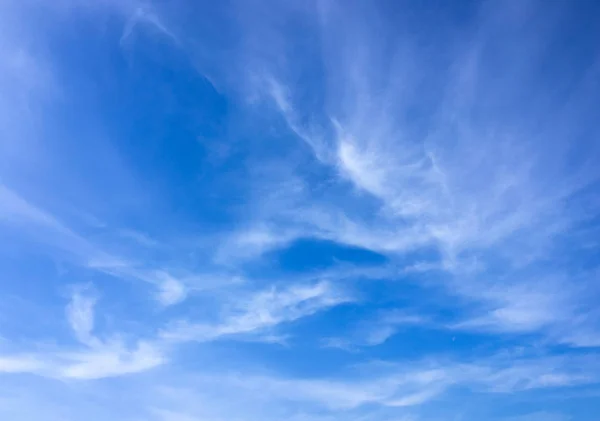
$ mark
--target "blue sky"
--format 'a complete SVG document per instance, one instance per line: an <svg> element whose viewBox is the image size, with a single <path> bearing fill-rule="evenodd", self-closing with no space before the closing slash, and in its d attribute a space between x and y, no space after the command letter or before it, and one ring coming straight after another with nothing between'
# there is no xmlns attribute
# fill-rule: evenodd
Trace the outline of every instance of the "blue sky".
<svg viewBox="0 0 600 421"><path fill-rule="evenodd" d="M0 9L0 420L219 421L469 421L598 421L600 412L600 44L600 5L592 0L572 1L273 1L6 0Z"/></svg>

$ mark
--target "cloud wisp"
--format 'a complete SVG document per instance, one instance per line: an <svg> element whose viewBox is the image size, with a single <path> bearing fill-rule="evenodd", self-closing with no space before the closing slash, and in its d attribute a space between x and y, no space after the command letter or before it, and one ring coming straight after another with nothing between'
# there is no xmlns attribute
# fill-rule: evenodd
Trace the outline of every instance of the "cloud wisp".
<svg viewBox="0 0 600 421"><path fill-rule="evenodd" d="M5 356L1 358L3 372L14 373L31 373L47 377L62 379L94 379L118 376L145 371L163 364L166 360L162 350L155 344L147 341L136 341L130 345L117 335L102 339L94 334L94 307L97 299L83 290L74 292L66 309L67 320L80 346L55 349L49 349L43 352Z"/></svg>
<svg viewBox="0 0 600 421"><path fill-rule="evenodd" d="M281 324L290 323L336 306L354 301L351 297L343 291L327 282L321 282L307 285L293 285L282 288L273 287L263 291L254 292L246 297L240 295L232 302L225 305L224 311L219 320L213 323L181 321L164 330L160 336L169 341L195 341L202 342L211 341L221 338L230 338L239 335L257 335L268 340L273 336L269 334Z"/></svg>
<svg viewBox="0 0 600 421"><path fill-rule="evenodd" d="M393 421L555 418L589 421L598 408L600 330L598 236L600 230L598 112L600 105L597 5L561 1L404 2L337 0L220 2L111 0L6 1L0 5L0 285L0 418L179 421L200 420Z"/></svg>
<svg viewBox="0 0 600 421"><path fill-rule="evenodd" d="M308 144L320 169L334 175L327 186L315 188L307 177L299 177L300 189L290 190L286 202L261 200L255 227L240 235L263 239L259 250L280 249L296 239L309 237L367 249L397 259L411 252L430 252L437 265L457 280L446 283L448 293L482 305L485 315L460 324L465 329L516 332L545 331L549 325L561 325L557 330L588 329L594 324L588 297L568 279L582 276L563 266L560 280L542 266L572 240L570 234L593 218L590 209L599 175L590 165L599 152L593 138L599 134L592 129L583 138L578 135L582 124L589 128L588 113L577 114L577 106L587 111L590 81L597 73L597 63L592 61L572 90L568 106L549 93L548 86L533 77L552 56L545 39L566 24L555 13L565 5L558 5L531 25L524 25L537 9L533 6L517 10L495 1L477 9L477 26L471 28L474 40L465 43L463 35L448 28L445 40L425 51L418 48L419 39L406 38L404 33L394 34L383 17L362 6L344 8L332 1L327 7L278 10L290 19L308 19L322 40L315 65L322 71L314 90L302 83L295 67L268 60L273 55L285 55L301 42L293 33L281 32L281 43L264 41L255 53L264 71L241 80L253 85L298 139ZM249 37L259 39L281 29L253 27L259 13L269 14L268 10L247 13ZM529 92L532 106L515 113L507 104L516 104L524 91ZM495 78L494 61L511 63L510 71ZM429 64L440 59L436 47L450 51L437 68ZM323 189L337 200L325 200L314 192ZM423 114L428 121L410 122L414 116ZM246 56L250 47L242 44L240 55ZM500 44L497 57L490 52ZM566 138L579 138L579 142L566 142ZM545 286L538 278L551 279ZM570 324L568 320L589 320ZM539 147L551 142L552 148ZM366 203L370 212L362 213Z"/></svg>

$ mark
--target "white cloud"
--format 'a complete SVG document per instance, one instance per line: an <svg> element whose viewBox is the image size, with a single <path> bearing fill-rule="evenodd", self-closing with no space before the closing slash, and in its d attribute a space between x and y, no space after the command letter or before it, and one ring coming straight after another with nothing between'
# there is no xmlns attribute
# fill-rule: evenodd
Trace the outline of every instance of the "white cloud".
<svg viewBox="0 0 600 421"><path fill-rule="evenodd" d="M383 343L400 331L403 327L418 326L422 326L430 323L427 319L421 316L406 314L398 311L394 311L383 315L372 324L368 324L362 329L366 330L364 340L364 344L371 346L379 345Z"/></svg>
<svg viewBox="0 0 600 421"><path fill-rule="evenodd" d="M330 337L323 341L323 346L327 347L343 349L351 352L358 351L361 347L376 346L384 344L387 340L406 329L414 327L442 328L425 317L415 314L411 314L401 310L397 309L383 312L372 317L363 319L355 326L353 326L347 337Z"/></svg>
<svg viewBox="0 0 600 421"><path fill-rule="evenodd" d="M450 328L478 332L513 334L542 333L547 340L576 347L596 347L600 339L597 328L598 314L593 303L597 300L598 292L587 287L591 281L589 273L582 277L569 277L557 273L549 276L541 275L535 280L521 278L517 271L513 279L498 279L493 282L479 279L463 279L460 283L454 283L455 292L475 304L467 312L467 318L451 326Z"/></svg>
<svg viewBox="0 0 600 421"><path fill-rule="evenodd" d="M134 347L129 347L117 340L113 342L107 342L88 350L64 353L58 357L67 361L64 365L60 366L54 375L61 378L82 379L93 379L118 376L146 371L164 364L166 360L162 352L155 345L145 342L138 342Z"/></svg>
<svg viewBox="0 0 600 421"><path fill-rule="evenodd" d="M188 341L193 340L203 342L236 335L262 335L281 324L291 322L317 313L352 300L347 294L327 282L321 282L307 285L294 285L283 288L274 287L245 295L236 296L235 301L228 304L219 320L213 323L180 321L162 332L162 336L166 339L176 341ZM268 334L266 338L272 338Z"/></svg>
<svg viewBox="0 0 600 421"><path fill-rule="evenodd" d="M0 356L0 372L7 373L30 373L45 377L60 379L97 379L109 377L115 377L142 372L158 367L167 362L161 350L153 344L143 342L139 342L133 347L125 345L117 339L112 342L106 342L90 348L60 351L50 350L45 353L20 354L5 356Z"/></svg>
<svg viewBox="0 0 600 421"><path fill-rule="evenodd" d="M11 373L32 373L47 377L66 379L92 379L119 376L145 371L166 363L166 359L161 348L158 344L140 340L135 341L133 345L128 345L120 336L112 336L107 339L103 339L93 334L94 326L94 306L97 298L85 294L85 289L74 290L71 300L66 309L67 320L75 336L83 347L62 347L58 349L50 348L43 352L5 356L0 357L0 371Z"/></svg>
<svg viewBox="0 0 600 421"><path fill-rule="evenodd" d="M72 262L81 266L92 269L121 278L133 279L142 281L156 286L158 290L157 299L161 305L167 306L182 302L187 297L187 289L184 280L176 278L164 269L150 269L129 259L120 257L104 250L72 230L57 218L51 214L32 204L5 186L0 185L0 222L11 228L16 226L20 232L25 233L41 245L50 247L49 253L53 254L54 250L66 252ZM148 246L145 236L141 239L136 236L135 240L145 242L144 247ZM193 280L197 278L187 274L186 279ZM116 236L122 236L122 230ZM134 232L123 231L130 234Z"/></svg>
<svg viewBox="0 0 600 421"><path fill-rule="evenodd" d="M66 311L67 315L67 319L75 335L80 342L89 346L97 345L97 340L92 333L94 326L94 307L96 303L96 299L94 297L84 295L81 291L76 291L73 295Z"/></svg>
<svg viewBox="0 0 600 421"><path fill-rule="evenodd" d="M323 162L327 162L330 158L331 152L324 145L323 137L315 132L311 133L309 128L303 127L298 121L298 116L295 115L295 111L291 102L289 89L279 81L272 77L267 77L265 83L266 87L265 89L284 119L289 128L302 140L310 147L317 158Z"/></svg>
<svg viewBox="0 0 600 421"><path fill-rule="evenodd" d="M494 98L479 97L473 89L462 92L457 88L467 83L480 85L482 81L466 81L459 62L457 75L450 71L448 94L442 101L440 118L433 121L433 129L416 139L405 116L420 98L406 97L407 85L420 83L426 76L416 64L426 59L409 47L401 55L404 61L398 71L388 74L378 65L389 60L381 55L380 43L387 44L393 41L380 39L369 30L375 23L365 19L358 27L351 12L334 7L339 19L323 21L323 33L339 42L329 45L332 58L327 69L336 76L324 79L331 83L325 89L325 95L340 94L327 99L335 131L323 126L319 147L328 150L330 154L318 153L319 160L324 154L330 158L321 161L339 169L343 175L358 187L380 199L390 218L379 220L382 225L396 224L399 237L411 233L406 228L412 226L425 233L450 257L462 251L499 245L513 237L535 229L544 229L544 235L534 235L531 240L546 242L551 239L552 229L564 230L564 221L578 215L565 215L563 199L582 187L560 174L547 173L546 163L555 157L535 151L534 139L525 134L494 126L494 132L466 114L457 117L452 106L458 102L462 112ZM298 87L282 75L271 90L273 101L296 133L293 115L302 107L290 100ZM487 63L480 50L487 48L487 33L470 58L479 77L485 77ZM509 54L516 60L533 65L531 57L521 56L519 52ZM552 193L545 188L559 180L559 193ZM347 43L358 38L359 54ZM324 141L331 133L337 133L335 141ZM507 89L521 91L517 85L510 84ZM501 116L494 124L498 125L506 117ZM341 25L339 20L353 22ZM508 92L493 92L499 96ZM416 69L414 74L405 69ZM376 89L380 84L387 89ZM341 33L349 36L337 38Z"/></svg>
<svg viewBox="0 0 600 421"><path fill-rule="evenodd" d="M286 61L261 61L262 56L243 43L240 56L252 55L252 68L262 71L241 79L270 100L293 134L310 145L319 166L335 173L326 185L309 186L291 194L292 199L274 204L260 196L251 202L261 210L249 218L255 228L244 232L257 241L254 248L249 243L241 249L257 251L253 258L268 250L282 248L298 238L317 238L372 250L394 259L403 259L407 252L431 252L439 260L432 265L449 273L446 290L459 307L483 309L461 327L473 330L512 333L541 333L557 342L596 344L594 323L585 306L572 305L581 295L568 280L559 284L564 293L544 292L536 280L552 273L543 267L573 227L590 217L583 204L591 200L589 187L598 181L599 174L585 160L570 161L579 148L596 157L598 148L587 140L570 142L582 118L574 110L589 97L589 74L574 89L567 120L563 104L547 94L548 86L529 83L541 69L546 39L542 34L559 24L550 13L535 23L538 32L523 24L536 8L530 5L518 11L494 1L478 9L481 26L473 30L473 42L462 44L451 33L443 55L453 59L435 70L429 61L436 59L420 48L415 39L381 35L381 16L359 7L346 8L333 1L328 6L301 12L290 6L278 13L304 13L318 25L321 72L314 92ZM266 58L296 50L296 38L276 27L256 28L255 15L249 10L246 30L253 41L262 40L259 50ZM497 60L515 63L514 70L497 79L491 53L499 39L520 47L499 51ZM535 105L514 113L525 91ZM564 332L578 330L580 341L567 339ZM415 115L427 115L427 122L414 123ZM269 38L274 32L281 35L275 43ZM392 332L382 328L381 338ZM533 121L549 122L543 128ZM536 267L525 274L524 267ZM259 21L269 26L269 18Z"/></svg>
<svg viewBox="0 0 600 421"><path fill-rule="evenodd" d="M198 341L197 348L226 337L241 341L286 342L286 326L353 300L340 285L361 278L395 280L431 270L446 273L415 286L423 294L444 291L445 304L463 316L451 329L507 335L540 333L549 342L580 346L599 346L599 313L593 309L598 294L579 285L595 284L595 279L575 280L555 247L574 226L597 212L584 189L597 181L594 147L585 143L579 127L578 106L563 106L531 86L539 66L545 32L519 8L518 16L499 2L483 8L481 29L463 28L472 36L465 51L456 52L453 34L443 55L457 60L441 64L422 53L421 40L405 33L396 39L376 17L372 6L356 9L341 2L319 2L318 13L300 2L296 5L268 3L255 13L242 6L251 18L271 8L291 10L302 15L276 15L278 31L265 30L268 38L240 32L239 38L272 52L273 62L252 58L257 88L293 134L310 146L316 160L307 159L305 149L284 158L283 169L258 178L231 233L208 234L200 251L192 246L166 252L153 238L125 228L109 234L123 240L111 248L85 230L47 210L44 201L0 185L0 225L20 242L28 242L53 256L58 255L86 269L150 285L160 306L182 305L158 314L193 314L164 328L156 340L107 333L101 319L95 317L97 298L84 289L75 291L65 313L78 345L36 344L23 352L0 357L0 373L31 373L55 379L88 380L148 371L167 362L167 352L180 341ZM524 390L597 384L599 375L594 353L585 358L579 351L560 358L445 360L405 361L347 376L229 373L228 365L205 367L188 404L172 408L163 401L146 398L156 410L152 415L165 420L351 420L380 419L369 408L400 409L424 405L456 387L491 393L513 393ZM367 269L332 270L327 282L300 282L295 278L270 288L269 277L255 283L244 273L271 269L270 262L256 261L270 251L284 248L301 238L329 241L379 252L401 269L369 274ZM22 94L46 90L54 81L34 50L18 48L2 51L0 85L11 100L0 99L0 124L14 130L12 100ZM97 11L102 7L126 20L121 38L122 46L129 43L142 24L180 43L158 12L135 1L106 0L91 2L61 0L43 5L43 13L58 6L63 11ZM381 345L404 327L432 327L424 316L395 312L367 320L347 339L329 339L330 346ZM296 55L316 38L319 44L306 55L322 55L313 68L306 69ZM298 19L304 31L319 28L299 44L285 45ZM587 171L576 171L572 149L591 157ZM234 50L218 45L227 55L226 81L238 63ZM594 93L589 85L579 87L570 103L579 103L583 91ZM110 395L113 403L126 396L136 401L138 388L128 394ZM12 142L11 151L27 157L31 151ZM186 376L173 372L168 380L177 383ZM498 73L496 61L512 64ZM548 280L547 274L563 272L562 278ZM208 298L200 304L192 301L204 292ZM498 38L513 48L497 49ZM428 255L415 265L412 254ZM196 403L194 393L212 398ZM235 77L236 83L247 84L245 77ZM12 42L0 38L2 49ZM21 183L29 179L25 168ZM202 48L210 49L207 36Z"/></svg>
<svg viewBox="0 0 600 421"><path fill-rule="evenodd" d="M20 355L18 356L0 356L0 372L5 373L20 373L37 372L43 368L43 363L34 355Z"/></svg>
<svg viewBox="0 0 600 421"><path fill-rule="evenodd" d="M16 226L22 228L27 234L73 253L85 252L90 249L90 245L83 239L68 228L52 215L39 208L32 204L4 185L0 185L0 221L4 224Z"/></svg>
<svg viewBox="0 0 600 421"><path fill-rule="evenodd" d="M432 401L456 387L476 390L480 393L498 394L513 394L524 390L560 388L568 386L597 384L600 379L599 367L592 359L584 357L573 360L545 357L529 359L516 357L509 358L494 356L467 363L449 360L438 360L412 361L401 363L374 363L348 375L325 378L299 378L247 373L237 373L191 376L187 385L172 390L170 394L177 397L190 393L192 397L220 400L229 401L228 395L241 404L248 402L269 408L277 408L285 404L302 404L307 411L320 414L353 416L368 408L404 408L421 406Z"/></svg>
<svg viewBox="0 0 600 421"><path fill-rule="evenodd" d="M269 251L280 248L290 243L300 235L299 231L290 232L290 230L284 231L275 230L265 226L253 226L253 227L242 229L223 238L215 254L214 259L218 264L234 266L239 262L251 260L261 256Z"/></svg>
<svg viewBox="0 0 600 421"><path fill-rule="evenodd" d="M103 340L93 335L94 321L94 307L96 300L93 296L85 295L80 291L75 291L67 308L68 320L77 338L87 348L82 350L65 352L60 352L57 357L65 361L64 366L58 369L58 376L68 378L98 378L116 376L148 370L164 363L165 359L157 345L142 341L136 341L134 346L128 346L118 337Z"/></svg>
<svg viewBox="0 0 600 421"><path fill-rule="evenodd" d="M181 282L173 278L167 274L163 274L164 281L160 285L160 290L158 299L160 303L167 306L175 304L180 302L185 299L187 293L185 285Z"/></svg>
<svg viewBox="0 0 600 421"><path fill-rule="evenodd" d="M128 18L124 28L119 42L122 45L126 44L134 32L137 25L144 24L156 30L176 44L178 44L178 39L173 32L169 29L155 12L144 6L137 6L131 13L129 18ZM124 13L128 13L127 8L122 8Z"/></svg>

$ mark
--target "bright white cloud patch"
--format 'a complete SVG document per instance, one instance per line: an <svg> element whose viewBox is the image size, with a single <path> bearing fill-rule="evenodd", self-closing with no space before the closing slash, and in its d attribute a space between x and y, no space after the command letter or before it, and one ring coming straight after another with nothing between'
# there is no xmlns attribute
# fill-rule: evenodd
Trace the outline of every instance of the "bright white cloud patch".
<svg viewBox="0 0 600 421"><path fill-rule="evenodd" d="M0 393L0 419L157 421L222 420L360 421L511 420L596 421L600 383L599 190L600 49L599 8L594 2L490 1L457 2L259 1L254 2L9 0L0 4Z"/></svg>

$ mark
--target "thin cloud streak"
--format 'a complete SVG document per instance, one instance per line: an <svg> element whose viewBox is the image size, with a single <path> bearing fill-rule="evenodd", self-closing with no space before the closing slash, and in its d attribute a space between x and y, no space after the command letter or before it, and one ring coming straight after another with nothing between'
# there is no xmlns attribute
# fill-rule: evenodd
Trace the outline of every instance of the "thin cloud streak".
<svg viewBox="0 0 600 421"><path fill-rule="evenodd" d="M278 289L274 287L267 290L255 292L246 297L241 295L236 298L235 302L226 307L224 313L216 323L179 321L161 332L161 337L168 341L193 341L204 342L241 335L257 335L269 342L272 337L269 333L279 325L292 322L342 304L352 302L353 298L327 282L321 282L310 285L293 285Z"/></svg>

